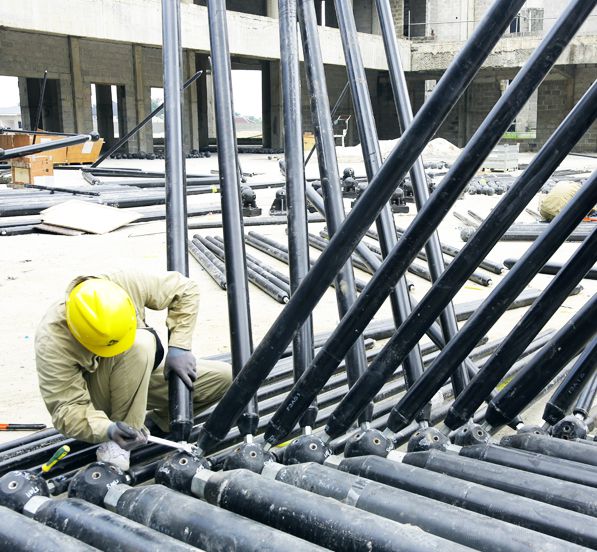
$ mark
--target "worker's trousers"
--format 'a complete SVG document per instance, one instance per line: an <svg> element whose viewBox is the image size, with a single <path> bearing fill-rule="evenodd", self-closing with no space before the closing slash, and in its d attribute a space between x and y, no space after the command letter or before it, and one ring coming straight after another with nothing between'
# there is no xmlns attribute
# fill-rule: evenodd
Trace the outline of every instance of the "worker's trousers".
<svg viewBox="0 0 597 552"><path fill-rule="evenodd" d="M112 421L123 421L136 428L142 428L147 414L165 433L169 428L168 383L164 378L163 363L154 369L156 346L156 339L150 331L138 329L133 347L124 353L112 358L101 358L97 371L86 375L89 393L95 407L105 412ZM198 377L194 383L193 400L194 414L198 413L217 401L230 386L232 374L230 365L223 362L197 359Z"/></svg>

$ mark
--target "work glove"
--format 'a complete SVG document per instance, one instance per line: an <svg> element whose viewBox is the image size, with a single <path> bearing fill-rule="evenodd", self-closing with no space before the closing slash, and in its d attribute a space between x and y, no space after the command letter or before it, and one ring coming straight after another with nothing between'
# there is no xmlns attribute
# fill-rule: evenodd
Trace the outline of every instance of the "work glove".
<svg viewBox="0 0 597 552"><path fill-rule="evenodd" d="M114 442L123 449L129 451L142 445L147 443L147 436L145 432L134 428L123 422L120 421L111 423L107 430L108 438Z"/></svg>
<svg viewBox="0 0 597 552"><path fill-rule="evenodd" d="M169 347L165 362L164 374L166 379L168 379L170 373L173 372L181 379L191 391L193 388L193 382L197 379L196 364L196 359L192 352L190 351L175 347Z"/></svg>

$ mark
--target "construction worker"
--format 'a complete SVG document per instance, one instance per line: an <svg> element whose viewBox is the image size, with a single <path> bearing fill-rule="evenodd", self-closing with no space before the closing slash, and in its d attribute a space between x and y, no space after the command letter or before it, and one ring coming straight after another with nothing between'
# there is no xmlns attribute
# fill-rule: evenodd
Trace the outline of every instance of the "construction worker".
<svg viewBox="0 0 597 552"><path fill-rule="evenodd" d="M560 181L540 200L538 206L541 217L548 222L554 219L576 194L583 184L572 181Z"/></svg>
<svg viewBox="0 0 597 552"><path fill-rule="evenodd" d="M193 333L198 313L199 293L197 284L177 272L168 272L156 275L135 271L121 271L107 275L78 277L69 285L65 298L50 307L37 329L35 340L36 362L41 394L52 419L55 428L66 436L92 443L101 443L97 451L98 460L112 463L125 470L129 468L130 450L147 442L146 414L148 425L157 426L163 433L169 430L168 375L175 372L193 392L194 411L199 412L218 400L231 384L231 367L223 362L200 360L198 366L191 350ZM163 363L164 351L156 332L145 324L145 308L156 310L167 309L168 349Z"/></svg>

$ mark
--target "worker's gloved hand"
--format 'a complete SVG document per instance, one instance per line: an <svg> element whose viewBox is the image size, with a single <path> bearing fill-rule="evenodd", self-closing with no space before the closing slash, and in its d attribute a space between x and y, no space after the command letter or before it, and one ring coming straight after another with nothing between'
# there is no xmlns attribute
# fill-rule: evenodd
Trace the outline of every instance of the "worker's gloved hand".
<svg viewBox="0 0 597 552"><path fill-rule="evenodd" d="M147 436L145 432L134 428L123 422L113 422L108 428L108 437L123 449L128 451L147 443Z"/></svg>
<svg viewBox="0 0 597 552"><path fill-rule="evenodd" d="M185 384L189 389L193 390L193 382L197 379L196 364L196 359L192 352L176 347L169 347L168 352L166 356L164 374L167 380L171 371L175 373Z"/></svg>

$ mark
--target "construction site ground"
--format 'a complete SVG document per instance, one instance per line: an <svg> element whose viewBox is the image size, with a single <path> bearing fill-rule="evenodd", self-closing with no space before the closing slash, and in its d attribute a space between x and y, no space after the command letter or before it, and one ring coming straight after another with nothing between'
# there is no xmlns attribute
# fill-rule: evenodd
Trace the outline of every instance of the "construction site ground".
<svg viewBox="0 0 597 552"><path fill-rule="evenodd" d="M52 423L39 393L35 365L34 340L37 324L48 307L62 297L69 282L78 275L102 273L129 268L157 271L166 270L166 238L164 221L128 225L106 235L86 235L71 237L46 234L33 234L0 238L0 335L3 353L0 357L0 379L3 399L0 403L0 423ZM199 283L201 290L200 316L195 332L194 353L203 357L229 351L226 295L191 257L189 275ZM465 215L470 208L484 218L504 196L467 195L455 205L440 227L440 238L447 243L461 248L460 229L463 224L452 215L453 209ZM284 307L250 284L251 309L254 341L258 342ZM278 155L244 154L240 158L244 172L257 174L247 182L279 181ZM584 279L582 293L568 299L545 328L560 328L597 290L597 282ZM338 322L334 291L330 288L314 311L315 332L331 331ZM479 300L488 296L507 272L500 276L492 275L493 287L483 287L469 281L458 293L455 303ZM499 242L488 256L498 262L510 257L519 258L532 243L528 242ZM488 334L490 339L505 337L527 309L518 309L506 313ZM357 176L365 176L364 166L353 148L346 148L338 153L340 168L353 167ZM145 170L164 170L164 161L115 160L104 163L111 167L134 167ZM560 168L592 171L597 168L597 158L570 155ZM187 159L187 173L207 173L217 169L217 155L207 159ZM257 204L267 216L277 188L256 190ZM248 228L282 242L286 242L285 225ZM219 206L220 194L189 196L189 204ZM149 312L148 320L166 341L164 313ZM409 273L408 277L415 285L414 295L419 301L430 287L428 282ZM576 249L579 243L565 243L552 260L563 263ZM412 203L409 214L394 215L398 226L407 226L417 213ZM286 266L251 248L250 252L283 272L288 271ZM552 277L538 274L529 286L543 290ZM524 420L538 422L543 409L536 406ZM437 152L439 159L452 162L457 151ZM375 319L390 319L390 309L387 301ZM314 158L308 166L307 177L317 178L317 164ZM1 432L0 443L22 434ZM221 228L197 232L203 235L222 235ZM530 215L524 213L517 219L521 222L534 222ZM317 234L325 224L310 224L311 232ZM193 220L220 220L219 213ZM529 163L533 154L521 154L521 163ZM355 275L366 280L370 276L357 270ZM528 207L535 209L540 195ZM344 200L347 211L352 200ZM319 254L311 248L313 258Z"/></svg>

